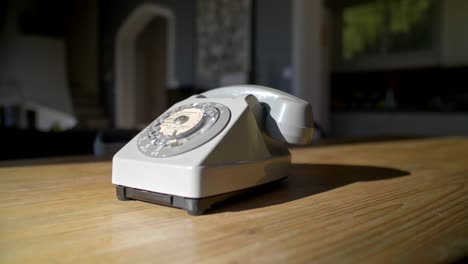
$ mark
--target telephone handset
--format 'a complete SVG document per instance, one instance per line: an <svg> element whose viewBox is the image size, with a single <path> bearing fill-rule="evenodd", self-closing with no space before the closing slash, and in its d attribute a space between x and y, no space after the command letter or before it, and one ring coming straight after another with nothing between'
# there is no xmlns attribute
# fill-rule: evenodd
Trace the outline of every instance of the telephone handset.
<svg viewBox="0 0 468 264"><path fill-rule="evenodd" d="M238 85L210 90L202 94L208 98L237 97L243 95L254 95L258 100L266 109L265 129L267 134L276 139L292 144L306 144L310 142L313 132L313 128L312 109L309 103L299 98L278 90L260 86L248 85Z"/></svg>
<svg viewBox="0 0 468 264"><path fill-rule="evenodd" d="M191 97L174 105L143 130L114 156L112 182L116 185L117 195L120 200L134 199L186 209L190 214L200 214L220 201L251 188L285 178L290 166L290 154L285 143L298 144L306 144L310 142L313 131L312 111L309 103L286 93L266 87L250 85L239 85L215 89Z"/></svg>

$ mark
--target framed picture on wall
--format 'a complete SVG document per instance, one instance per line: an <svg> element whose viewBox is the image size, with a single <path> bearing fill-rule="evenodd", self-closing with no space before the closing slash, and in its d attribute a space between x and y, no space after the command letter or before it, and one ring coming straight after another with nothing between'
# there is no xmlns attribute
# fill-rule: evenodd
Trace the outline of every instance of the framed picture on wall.
<svg viewBox="0 0 468 264"><path fill-rule="evenodd" d="M197 3L196 28L197 26L196 47L196 80L197 86L203 89L209 89L221 86L246 83L248 82L252 67L251 63L252 7L252 0L199 0Z"/></svg>

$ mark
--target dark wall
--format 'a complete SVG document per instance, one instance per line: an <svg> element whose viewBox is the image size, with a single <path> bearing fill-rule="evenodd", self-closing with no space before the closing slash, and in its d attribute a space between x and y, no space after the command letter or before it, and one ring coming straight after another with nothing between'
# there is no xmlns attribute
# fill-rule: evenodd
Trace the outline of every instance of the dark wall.
<svg viewBox="0 0 468 264"><path fill-rule="evenodd" d="M167 7L173 11L176 19L176 76L180 86L193 87L194 79L196 31L195 18L196 0L100 0L100 40L101 90L101 101L105 104L108 115L113 116L114 59L116 32L123 21L135 8L144 3L151 2ZM292 68L292 3L288 0L253 0L255 8L253 21L254 35L253 43L254 65L254 83L277 88L289 92L291 88L291 79L283 76L283 72L287 67Z"/></svg>
<svg viewBox="0 0 468 264"><path fill-rule="evenodd" d="M154 3L165 7L169 9L174 13L176 24L176 44L175 51L176 55L175 70L176 77L180 86L184 86L193 84L194 36L195 32L194 17L195 0L101 0L99 9L100 15L100 47L101 83L102 89L101 100L106 107L109 116L113 116L113 101L114 95L113 90L115 77L114 70L114 64L115 40L117 31L128 15L136 8L142 4L147 3Z"/></svg>
<svg viewBox="0 0 468 264"><path fill-rule="evenodd" d="M283 77L283 70L288 67L292 67L292 39L293 35L292 30L292 1L286 0L256 0L255 6L254 28L255 36L255 80L257 84L269 86L288 92L291 90L291 79Z"/></svg>

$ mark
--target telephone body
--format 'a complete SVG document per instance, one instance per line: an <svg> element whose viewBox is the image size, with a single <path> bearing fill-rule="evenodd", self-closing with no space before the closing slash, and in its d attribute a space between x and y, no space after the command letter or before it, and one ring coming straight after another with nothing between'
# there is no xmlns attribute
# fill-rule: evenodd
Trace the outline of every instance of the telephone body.
<svg viewBox="0 0 468 264"><path fill-rule="evenodd" d="M132 199L185 209L189 214L198 215L220 202L241 193L287 177L291 163L291 159L287 144L306 144L310 142L313 132L312 110L309 103L286 93L266 87L250 85L237 85L210 90L204 93L190 97L174 105L144 129L113 156L112 181L116 186L117 196L120 200Z"/></svg>

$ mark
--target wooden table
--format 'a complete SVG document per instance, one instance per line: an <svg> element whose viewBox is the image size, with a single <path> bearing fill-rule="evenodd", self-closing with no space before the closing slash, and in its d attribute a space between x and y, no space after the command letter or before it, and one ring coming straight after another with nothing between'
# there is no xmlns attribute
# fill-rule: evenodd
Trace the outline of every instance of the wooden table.
<svg viewBox="0 0 468 264"><path fill-rule="evenodd" d="M425 263L455 261L468 255L468 139L460 138L405 140L395 142L340 145L292 150L294 165L290 178L271 192L245 199L203 216L189 216L185 211L136 201L121 202L115 198L114 187L111 183L111 162L57 164L0 168L0 263L64 263L68 262L89 263L122 263L201 262L208 263L281 262L312 262Z"/></svg>

